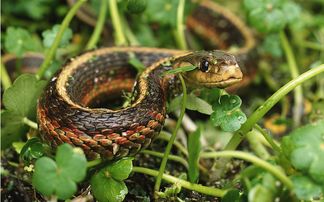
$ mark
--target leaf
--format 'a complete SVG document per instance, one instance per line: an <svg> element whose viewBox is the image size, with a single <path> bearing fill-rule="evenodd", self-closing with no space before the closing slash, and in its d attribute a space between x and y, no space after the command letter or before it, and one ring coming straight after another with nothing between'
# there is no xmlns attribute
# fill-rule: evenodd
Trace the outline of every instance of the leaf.
<svg viewBox="0 0 324 202"><path fill-rule="evenodd" d="M51 159L47 157L43 157L37 160L35 166L35 171L32 179L32 183L35 188L40 192L46 196L56 195L60 199L67 199L71 197L77 190L76 183L82 181L86 175L86 167L87 161L84 155L82 150L78 148L74 148L68 144L63 144L59 146L56 155L56 162Z"/></svg>
<svg viewBox="0 0 324 202"><path fill-rule="evenodd" d="M188 94L187 97L186 107L187 109L200 112L200 113L210 115L213 111L211 105L204 100L198 97L193 94ZM175 111L179 108L181 104L182 96L179 96L177 97L171 101L168 111Z"/></svg>
<svg viewBox="0 0 324 202"><path fill-rule="evenodd" d="M47 81L37 80L35 76L30 74L23 74L16 79L12 86L5 91L3 97L3 102L5 107L7 111L15 112L15 114L19 114L20 116L29 118L30 119L35 120L37 100L46 84Z"/></svg>
<svg viewBox="0 0 324 202"><path fill-rule="evenodd" d="M240 191L236 189L232 189L228 191L227 191L225 195L221 200L221 202L238 202L242 201L240 199Z"/></svg>
<svg viewBox="0 0 324 202"><path fill-rule="evenodd" d="M8 52L14 54L19 57L24 56L22 55L28 51L34 51L38 50L39 47L36 46L37 42L35 38L32 37L28 31L22 28L8 27L6 31L5 40L5 47Z"/></svg>
<svg viewBox="0 0 324 202"><path fill-rule="evenodd" d="M146 9L147 5L147 0L129 0L127 5L127 9L130 13L137 14L141 13Z"/></svg>
<svg viewBox="0 0 324 202"><path fill-rule="evenodd" d="M290 177L294 185L294 191L299 199L301 200L312 201L313 198L319 198L322 193L322 190L320 186L307 177L299 175L295 175Z"/></svg>
<svg viewBox="0 0 324 202"><path fill-rule="evenodd" d="M282 55L282 50L280 40L278 34L268 34L263 42L262 47L262 48L266 53L270 53L272 56L277 57L281 57Z"/></svg>
<svg viewBox="0 0 324 202"><path fill-rule="evenodd" d="M248 196L248 201L251 202L261 202L259 201L266 202L273 202L273 196L271 192L269 192L269 190L263 186L259 184L258 184L249 191Z"/></svg>
<svg viewBox="0 0 324 202"><path fill-rule="evenodd" d="M197 181L199 176L199 156L201 148L200 138L201 132L199 126L198 129L194 132L189 135L188 142L188 161L189 165L188 174L190 182L194 182L193 183Z"/></svg>
<svg viewBox="0 0 324 202"><path fill-rule="evenodd" d="M23 122L23 119L26 117L31 120L35 120L36 114L36 109L37 99L41 93L43 88L46 84L46 81L38 81L34 75L27 74L23 74L16 79L12 86L5 91L3 97L3 103L5 107L5 111L2 115L2 124L1 122L2 129L1 134L2 140L1 145L5 148L11 145L12 142L17 141L27 132L28 128Z"/></svg>
<svg viewBox="0 0 324 202"><path fill-rule="evenodd" d="M123 158L111 164L106 167L108 172L110 173L111 177L115 179L115 180L119 180L121 181L127 179L132 170L133 166L132 167L132 162L133 158Z"/></svg>
<svg viewBox="0 0 324 202"><path fill-rule="evenodd" d="M284 137L282 143L282 148L284 153L290 161L293 166L297 169L308 175L316 182L324 186L324 146L323 148L324 142L324 119L315 123L306 125L295 130L289 134L289 136Z"/></svg>
<svg viewBox="0 0 324 202"><path fill-rule="evenodd" d="M21 158L26 161L31 161L32 159L36 159L41 157L44 153L44 149L43 145L40 140L39 138L30 138L24 145L21 150L20 155Z"/></svg>
<svg viewBox="0 0 324 202"><path fill-rule="evenodd" d="M123 201L125 197L128 192L128 190L125 184L122 180L127 179L132 169L132 158L124 158L107 166L92 176L91 181L92 192L97 200L105 202L107 201L112 202L118 202Z"/></svg>
<svg viewBox="0 0 324 202"><path fill-rule="evenodd" d="M127 187L123 181L119 181L115 180L112 178L108 177L108 178L101 172L100 172L96 174L91 178L91 185L93 194L98 201L101 202L108 202L106 201L113 202L119 202L123 201L128 191Z"/></svg>
<svg viewBox="0 0 324 202"><path fill-rule="evenodd" d="M28 127L22 122L23 117L22 117L14 112L7 111L3 111L1 115L1 149L5 149L11 146L12 143L19 140L23 134L24 134L28 131Z"/></svg>
<svg viewBox="0 0 324 202"><path fill-rule="evenodd" d="M190 65L192 66L186 66L180 67L173 69L167 71L163 73L163 75L174 74L180 73L184 72L191 71L197 68L197 67Z"/></svg>
<svg viewBox="0 0 324 202"><path fill-rule="evenodd" d="M162 25L170 25L174 27L175 27L176 23L177 22L173 19L176 19L178 1L168 0L160 0L156 1L148 1L147 3L147 7L144 13L148 20L153 23L158 23Z"/></svg>
<svg viewBox="0 0 324 202"><path fill-rule="evenodd" d="M44 47L48 48L51 47L59 30L61 25L54 25L51 30L47 30L42 33L43 39L43 43ZM72 30L69 28L67 28L64 32L62 38L60 42L59 47L63 47L68 45L70 40L71 40L72 36Z"/></svg>
<svg viewBox="0 0 324 202"><path fill-rule="evenodd" d="M239 107L240 107L242 102L240 98L238 96L234 95L225 95L221 96L219 101L214 104L213 103L213 108L214 112L211 115L211 120L215 126L219 126L225 131L229 132L233 132L239 129L241 126L246 120L247 119L245 114L241 111Z"/></svg>

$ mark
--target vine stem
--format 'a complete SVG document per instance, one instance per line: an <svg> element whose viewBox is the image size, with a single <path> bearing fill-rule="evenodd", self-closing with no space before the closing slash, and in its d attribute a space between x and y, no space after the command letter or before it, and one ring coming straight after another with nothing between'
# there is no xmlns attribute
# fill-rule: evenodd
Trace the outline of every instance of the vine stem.
<svg viewBox="0 0 324 202"><path fill-rule="evenodd" d="M202 153L200 154L200 158L209 158L228 157L232 157L242 159L250 162L257 166L258 166L264 169L280 180L284 185L290 189L293 189L293 184L289 178L279 169L273 165L269 163L268 162L248 153L240 151L222 151L220 152L212 152Z"/></svg>
<svg viewBox="0 0 324 202"><path fill-rule="evenodd" d="M294 80L297 76L298 78L299 73L294 54L287 38L283 30L280 33L280 38L286 57L288 64L289 69L292 77ZM294 103L293 118L295 126L299 126L302 115L303 99L303 93L302 88L303 87L299 86L295 88L294 93Z"/></svg>
<svg viewBox="0 0 324 202"><path fill-rule="evenodd" d="M174 144L174 146L178 148L187 158L188 156L188 152L186 148L178 141L175 140L173 144ZM169 134L169 133L165 131L161 131L160 135L156 138L161 139L166 141L170 141L171 134Z"/></svg>
<svg viewBox="0 0 324 202"><path fill-rule="evenodd" d="M182 101L181 106L180 114L174 130L165 150L165 152L162 161L160 165L159 172L157 176L154 188L155 192L159 192L162 179L162 178L167 162L171 149L176 137L176 135L181 125L183 116L184 116L185 110L186 109L187 93L185 82L183 78L179 73L178 75L181 82L183 93ZM157 197L156 193L154 196Z"/></svg>
<svg viewBox="0 0 324 202"><path fill-rule="evenodd" d="M228 144L226 145L225 150L235 150L240 143L245 137L246 133L251 130L254 125L275 105L278 101L291 91L297 86L311 78L319 74L324 72L324 64L323 64L311 69L292 80L283 86L277 91L269 98L255 111L249 116L247 120L241 127L233 136L230 140Z"/></svg>
<svg viewBox="0 0 324 202"><path fill-rule="evenodd" d="M36 130L38 129L38 127L37 123L32 121L26 117L25 116L22 120L23 123Z"/></svg>
<svg viewBox="0 0 324 202"><path fill-rule="evenodd" d="M105 22L106 15L107 9L107 1L109 0L102 0L101 3L100 11L99 12L99 16L94 30L86 46L86 50L92 49L95 48L98 41L101 33L103 29Z"/></svg>
<svg viewBox="0 0 324 202"><path fill-rule="evenodd" d="M274 151L278 154L282 153L281 152L281 150L280 146L277 145L273 140L269 134L262 128L257 124L255 124L254 127L257 131L259 131L262 135L267 141L271 146Z"/></svg>
<svg viewBox="0 0 324 202"><path fill-rule="evenodd" d="M217 197L222 197L226 194L227 190L225 190L214 188L192 183L178 178L167 174L163 174L162 177L162 179L168 182L172 183L176 183L180 185L180 186L190 190L196 191L200 193ZM145 174L153 176L158 176L159 174L159 172L155 170L147 168L139 167L134 166L132 170L133 172Z"/></svg>
<svg viewBox="0 0 324 202"><path fill-rule="evenodd" d="M185 50L187 49L187 46L185 38L185 32L184 34L185 29L184 22L183 24L184 18L183 20L184 14L185 0L179 0L178 6L177 9L177 23L176 36L176 40L180 49Z"/></svg>
<svg viewBox="0 0 324 202"><path fill-rule="evenodd" d="M12 84L10 77L3 63L2 62L1 60L1 82L3 86L4 91L5 90L9 88Z"/></svg>
<svg viewBox="0 0 324 202"><path fill-rule="evenodd" d="M171 160L181 163L184 167L188 169L189 166L188 165L187 161L185 159L175 155L171 155L171 153L168 157L169 160ZM163 158L164 154L165 153L162 153L150 150L142 150L141 153L150 155L158 157Z"/></svg>
<svg viewBox="0 0 324 202"><path fill-rule="evenodd" d="M39 69L37 73L37 77L41 79L49 66L55 54L61 40L64 32L65 30L69 25L72 19L81 5L87 1L88 0L80 0L75 4L74 4L65 17L62 23L56 36L52 45L49 50L45 56L45 58Z"/></svg>
<svg viewBox="0 0 324 202"><path fill-rule="evenodd" d="M123 32L121 20L119 14L117 5L117 1L115 0L109 0L109 5L111 17L112 22L115 32L115 42L117 46L127 45L127 42Z"/></svg>

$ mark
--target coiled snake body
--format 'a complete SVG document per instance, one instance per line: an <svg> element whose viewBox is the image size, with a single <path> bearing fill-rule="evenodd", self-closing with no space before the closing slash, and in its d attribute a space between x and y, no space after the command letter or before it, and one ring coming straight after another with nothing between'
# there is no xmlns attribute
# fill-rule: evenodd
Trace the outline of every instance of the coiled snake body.
<svg viewBox="0 0 324 202"><path fill-rule="evenodd" d="M106 159L114 159L135 154L141 149L149 145L162 129L166 115L166 110L165 106L168 96L178 88L176 77L171 75L163 76L164 72L170 69L184 66L193 65L196 69L182 74L187 82L193 86L218 87L225 87L242 80L242 73L233 55L220 51L210 51L186 52L177 50L131 47L113 47L99 49L85 53L71 60L62 69L50 82L38 102L37 113L41 138L53 147L63 143L68 143L83 149L88 159L93 159L99 156ZM122 91L129 91L134 90L130 106L115 110L104 108L102 104L121 95ZM136 72L129 63L134 56L147 67L137 79L134 87L134 79ZM247 47L252 45L248 42L236 56L240 58L246 57Z"/></svg>

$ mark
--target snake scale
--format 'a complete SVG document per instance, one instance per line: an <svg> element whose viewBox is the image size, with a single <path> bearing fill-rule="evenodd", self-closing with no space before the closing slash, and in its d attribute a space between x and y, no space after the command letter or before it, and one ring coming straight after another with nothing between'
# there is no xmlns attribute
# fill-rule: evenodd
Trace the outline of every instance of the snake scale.
<svg viewBox="0 0 324 202"><path fill-rule="evenodd" d="M175 75L164 75L165 71L179 67L193 65L196 69L182 74L188 84L193 86L216 87L226 87L238 82L242 79L242 73L239 66L246 72L248 64L249 53L254 46L254 42L251 33L237 17L210 1L203 1L188 19L187 24L188 28L193 30L196 34L209 39L212 43L223 49L229 48L233 44L241 46L234 55L221 51L185 51L166 49L138 47L116 47L102 48L84 53L79 56L68 61L56 75L49 82L38 102L37 114L41 139L54 148L63 143L67 143L82 148L89 160L99 157L110 160L137 154L142 148L146 148L162 129L166 115L166 103L169 97L173 97L175 92L179 92L179 81ZM128 106L116 109L105 108L105 103L120 97L124 91L132 93L132 100ZM129 63L130 59L136 57L146 68L135 80L136 72ZM210 18L208 26L206 20Z"/></svg>

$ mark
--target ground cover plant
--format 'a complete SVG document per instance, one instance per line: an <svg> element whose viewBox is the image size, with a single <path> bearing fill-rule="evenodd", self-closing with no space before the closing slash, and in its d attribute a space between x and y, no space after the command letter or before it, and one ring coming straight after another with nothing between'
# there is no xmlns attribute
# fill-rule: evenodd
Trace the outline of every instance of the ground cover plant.
<svg viewBox="0 0 324 202"><path fill-rule="evenodd" d="M255 50L257 57L255 75L249 84L233 93L220 89L202 89L191 91L179 75L183 93L168 103L169 118L159 136L149 147L133 157L127 157L115 161L87 160L82 150L63 143L55 151L39 139L36 115L37 100L48 82L68 58L74 57L85 51L105 46L142 46L185 49L203 49L206 42L186 34L185 24L187 17L201 1L177 0L136 0L110 1L88 0L69 1L71 5L61 1L40 0L28 1L19 0L11 1L2 1L1 60L1 196L4 201L203 201L324 201L324 195L324 14L324 3L320 0L309 1L269 0L215 1L238 15L253 31L257 44ZM76 16L86 4L96 15L92 26ZM135 57L128 62L140 72L144 67ZM191 66L165 73L180 75L184 71L190 71ZM127 94L122 98L127 105ZM24 66L37 66L27 70Z"/></svg>

